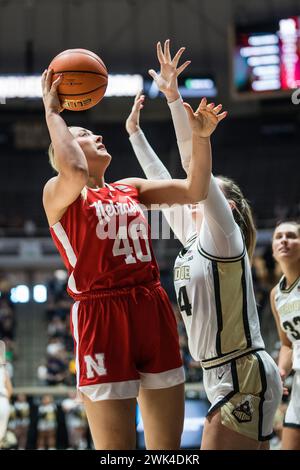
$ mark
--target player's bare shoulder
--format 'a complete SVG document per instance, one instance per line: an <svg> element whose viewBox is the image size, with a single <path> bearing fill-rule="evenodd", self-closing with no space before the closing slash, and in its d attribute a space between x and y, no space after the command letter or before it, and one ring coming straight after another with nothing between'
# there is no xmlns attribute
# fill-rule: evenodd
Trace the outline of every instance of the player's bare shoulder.
<svg viewBox="0 0 300 470"><path fill-rule="evenodd" d="M43 195L42 199L44 208L48 221L50 227L59 221L67 208L67 204L62 204L60 201L59 193L58 189L57 184L59 178L58 174L47 181L44 187L43 191Z"/></svg>
<svg viewBox="0 0 300 470"><path fill-rule="evenodd" d="M53 192L55 184L58 178L58 176L56 175L48 180L44 186L43 191L43 197L42 197L44 208L46 209L47 204L49 201L51 197L51 193Z"/></svg>

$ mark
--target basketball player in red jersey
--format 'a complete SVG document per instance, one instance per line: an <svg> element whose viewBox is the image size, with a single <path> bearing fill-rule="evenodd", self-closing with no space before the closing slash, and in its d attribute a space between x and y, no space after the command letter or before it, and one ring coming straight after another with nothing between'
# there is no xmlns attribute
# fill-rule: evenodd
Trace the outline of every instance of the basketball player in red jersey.
<svg viewBox="0 0 300 470"><path fill-rule="evenodd" d="M68 291L75 301L70 314L76 353L77 387L82 394L88 419L96 449L135 449L135 410L137 396L144 423L146 444L149 449L179 449L184 417L184 374L180 355L175 318L167 295L160 285L158 268L152 251L148 225L139 204L149 207L153 204L195 203L206 197L211 169L211 147L203 142L197 131L197 111L193 131L193 153L187 180L150 181L137 178L126 179L110 185L105 183L104 176L111 159L101 136L79 127L69 129L60 115L61 107L56 91L62 77L52 83L52 70L45 70L42 79L43 97L47 124L51 138L50 159L58 174L45 184L43 202L53 239L69 272Z"/></svg>

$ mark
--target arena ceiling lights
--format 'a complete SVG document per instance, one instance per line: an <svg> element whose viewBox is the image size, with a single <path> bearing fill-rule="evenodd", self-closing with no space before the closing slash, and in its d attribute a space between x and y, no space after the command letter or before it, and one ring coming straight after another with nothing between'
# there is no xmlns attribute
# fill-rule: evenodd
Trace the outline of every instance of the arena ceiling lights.
<svg viewBox="0 0 300 470"><path fill-rule="evenodd" d="M0 95L2 99L21 98L42 98L41 79L41 75L21 75L0 75ZM136 93L143 88L143 79L142 75L117 74L115 75L109 75L108 86L105 96L109 97L114 96L135 96Z"/></svg>
<svg viewBox="0 0 300 470"><path fill-rule="evenodd" d="M7 99L36 99L42 97L41 80L41 75L30 75L20 74L10 75L2 74L0 77L0 104L5 104ZM108 86L104 97L133 97L141 90L151 98L155 98L161 95L155 84L149 79L145 79L141 74L109 74ZM191 77L181 78L180 76L179 87L180 91L183 98L201 97L204 96L209 97L216 96L217 92L214 81L210 78L201 77Z"/></svg>

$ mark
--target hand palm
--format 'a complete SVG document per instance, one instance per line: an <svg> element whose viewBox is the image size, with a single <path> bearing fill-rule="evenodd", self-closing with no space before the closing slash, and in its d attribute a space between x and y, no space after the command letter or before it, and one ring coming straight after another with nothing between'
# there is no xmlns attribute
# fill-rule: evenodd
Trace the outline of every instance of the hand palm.
<svg viewBox="0 0 300 470"><path fill-rule="evenodd" d="M209 137L215 130L219 122L227 116L227 111L219 114L222 108L222 105L215 106L214 103L207 105L207 101L206 98L203 98L200 103L195 113L188 103L184 103L184 106L187 112L191 127L194 133L201 137Z"/></svg>
<svg viewBox="0 0 300 470"><path fill-rule="evenodd" d="M143 108L143 104L145 96L144 95L143 96L141 91L137 93L131 112L126 121L126 122L125 126L128 133L130 134L136 131L139 127L140 114L140 110Z"/></svg>
<svg viewBox="0 0 300 470"><path fill-rule="evenodd" d="M161 72L158 76L157 83L157 85L162 92L163 92L175 86L176 84L177 76L176 69L177 68L170 64L161 64Z"/></svg>
<svg viewBox="0 0 300 470"><path fill-rule="evenodd" d="M187 61L183 64L179 66L178 65L180 58L183 53L185 48L180 48L172 59L170 52L170 41L166 39L164 46L164 52L159 41L157 44L157 54L158 60L160 64L160 73L158 74L152 69L149 70L149 73L156 83L156 84L160 91L164 93L166 97L170 97L170 94L178 94L177 78L190 63L190 61Z"/></svg>

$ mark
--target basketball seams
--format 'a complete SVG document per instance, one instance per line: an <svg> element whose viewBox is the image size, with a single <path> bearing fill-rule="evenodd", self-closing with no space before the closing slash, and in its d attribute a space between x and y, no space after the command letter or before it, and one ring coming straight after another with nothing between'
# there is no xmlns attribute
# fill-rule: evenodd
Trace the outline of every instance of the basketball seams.
<svg viewBox="0 0 300 470"><path fill-rule="evenodd" d="M60 71L56 71L52 74L54 75L59 74L73 73L86 74L91 74L98 75L106 79L107 79L107 75L105 75L101 73L92 71L78 70L64 70Z"/></svg>
<svg viewBox="0 0 300 470"><path fill-rule="evenodd" d="M103 84L98 87L92 90L86 91L88 92L78 93L58 93L60 97L61 96L78 96L87 95L96 91L102 88L107 86L107 84Z"/></svg>
<svg viewBox="0 0 300 470"><path fill-rule="evenodd" d="M98 56L96 57L93 55L84 50L80 49L70 49L72 50L68 50L64 51L56 56L53 60L57 59L59 57L70 54L83 54L95 60L103 66L106 71L107 71L107 69L104 63Z"/></svg>
<svg viewBox="0 0 300 470"><path fill-rule="evenodd" d="M94 106L103 98L107 88L108 82L108 72L106 67L101 58L92 52L85 49L80 49L76 48L63 51L55 57L48 67L53 69L52 81L62 74L63 79L59 86L57 91L63 107L72 111L79 111L88 109Z"/></svg>

